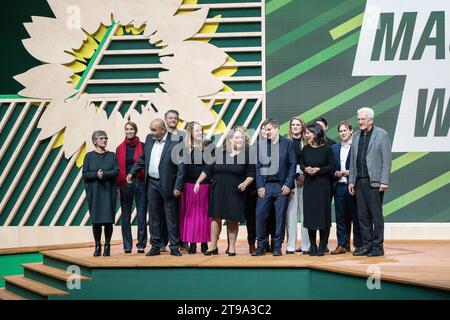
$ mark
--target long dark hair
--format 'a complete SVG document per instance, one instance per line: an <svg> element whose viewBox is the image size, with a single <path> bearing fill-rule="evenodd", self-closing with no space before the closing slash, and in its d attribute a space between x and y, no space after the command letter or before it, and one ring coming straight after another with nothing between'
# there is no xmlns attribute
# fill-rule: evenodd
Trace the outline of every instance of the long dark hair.
<svg viewBox="0 0 450 320"><path fill-rule="evenodd" d="M309 132L313 133L315 137L314 141L317 145L322 146L320 145L326 144L326 140L325 133L321 125L317 123L312 123L314 124L309 124L306 128Z"/></svg>

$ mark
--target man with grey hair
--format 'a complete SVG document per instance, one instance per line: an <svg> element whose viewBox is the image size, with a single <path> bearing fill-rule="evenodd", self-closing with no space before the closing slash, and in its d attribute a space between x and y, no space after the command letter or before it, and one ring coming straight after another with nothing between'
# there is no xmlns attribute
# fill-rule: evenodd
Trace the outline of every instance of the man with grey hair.
<svg viewBox="0 0 450 320"><path fill-rule="evenodd" d="M374 114L373 109L365 107L358 110L358 125L360 130L354 134L350 153L351 152L348 188L351 195L356 195L358 215L364 248L360 251L352 253L356 256L384 256L383 244L384 240L384 220L382 210L383 195L385 190L389 189L390 172L392 159L390 138L387 132L383 129L374 126L373 122Z"/></svg>

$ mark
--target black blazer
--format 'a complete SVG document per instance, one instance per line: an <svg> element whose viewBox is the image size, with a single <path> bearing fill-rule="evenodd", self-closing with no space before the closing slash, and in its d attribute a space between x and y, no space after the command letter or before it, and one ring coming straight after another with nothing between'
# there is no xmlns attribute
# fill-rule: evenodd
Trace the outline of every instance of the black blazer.
<svg viewBox="0 0 450 320"><path fill-rule="evenodd" d="M159 165L159 170L161 186L161 192L164 197L168 199L172 198L174 189L179 191L183 191L184 175L184 171L182 158L180 156L178 163L172 162L171 155L173 151L181 140L180 137L174 136L174 140L172 142L172 134L168 133L164 147L161 155L161 159ZM131 170L130 173L134 178L136 172L140 169L144 168L145 183L147 187L149 177L148 173L149 169L149 165L152 149L154 144L154 140L150 134L146 138L144 152L138 159L137 162ZM182 148L182 145L178 146Z"/></svg>
<svg viewBox="0 0 450 320"><path fill-rule="evenodd" d="M297 156L295 150L293 141L284 137L280 136L279 141L279 161L278 166L279 166L277 174L280 180L280 183L288 187L292 190L295 186L294 181L296 172ZM260 157L267 157L267 155L261 154L260 155L258 151L258 155L256 167L256 188L258 189L264 187L267 175L263 175L261 169L270 166L267 164L262 164ZM264 159L264 163L268 163L268 159ZM260 142L263 143L267 143L267 140Z"/></svg>

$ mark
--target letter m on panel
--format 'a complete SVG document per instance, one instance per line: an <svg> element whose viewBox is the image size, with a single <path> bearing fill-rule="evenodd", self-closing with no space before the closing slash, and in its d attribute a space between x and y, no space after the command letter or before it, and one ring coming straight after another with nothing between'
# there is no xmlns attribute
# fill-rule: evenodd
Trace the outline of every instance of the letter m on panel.
<svg viewBox="0 0 450 320"><path fill-rule="evenodd" d="M394 60L401 42L400 60L408 60L417 16L417 12L406 12L402 14L400 23L394 38L394 13L381 13L378 28L376 32L371 58L372 61L379 61L384 46L384 61L390 61Z"/></svg>
<svg viewBox="0 0 450 320"><path fill-rule="evenodd" d="M427 137L431 124L435 114L436 114L434 136L437 137L444 137L448 136L450 125L450 98L448 101L444 111L446 90L442 88L439 88L434 90L429 107L427 107L428 93L428 89L420 89L418 95L418 100L415 129L414 135L417 137Z"/></svg>

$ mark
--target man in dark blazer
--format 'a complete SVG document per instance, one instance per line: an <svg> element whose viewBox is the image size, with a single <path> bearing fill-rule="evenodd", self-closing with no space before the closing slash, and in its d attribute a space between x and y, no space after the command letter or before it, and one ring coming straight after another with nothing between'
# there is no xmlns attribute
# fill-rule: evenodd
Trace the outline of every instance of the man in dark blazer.
<svg viewBox="0 0 450 320"><path fill-rule="evenodd" d="M275 207L275 233L273 255L278 256L282 255L281 247L285 232L286 211L287 209L290 191L294 188L294 182L296 171L296 155L294 145L292 140L280 136L279 131L279 121L270 119L265 126L266 139L262 139L258 146L256 178L256 186L258 194L256 209L256 231L258 243L257 250L251 255L256 256L265 255L266 229L268 216L273 203Z"/></svg>
<svg viewBox="0 0 450 320"><path fill-rule="evenodd" d="M374 113L373 109L365 107L358 110L358 125L360 129L353 136L348 187L351 195L356 194L358 214L362 236L364 249L358 253L352 253L356 256L380 256L384 255L383 243L384 243L384 219L382 211L382 205L384 192L389 188L389 184L392 159L390 138L386 131L379 127L375 127L373 123Z"/></svg>
<svg viewBox="0 0 450 320"><path fill-rule="evenodd" d="M355 253L362 251L362 241L358 218L356 203L356 197L350 194L348 188L348 178L350 163L350 153L353 130L352 124L344 120L338 126L338 131L342 141L331 146L335 163L334 168L334 186L335 210L337 234L337 238L338 244L336 248L331 254L342 254L347 252L346 248L349 246L350 232L347 228L347 221L350 220L353 225L353 235L355 247Z"/></svg>
<svg viewBox="0 0 450 320"><path fill-rule="evenodd" d="M177 199L183 189L183 179L184 175L183 166L181 159L175 156L176 152L172 152L177 146L179 142L179 137L175 137L167 131L166 125L162 119L156 119L152 121L150 126L151 134L146 137L144 152L130 172L127 176L127 182L130 183L138 170L144 168L148 205L148 209L150 217L150 228L152 249L147 253L147 256L154 256L160 254L162 221L161 217L164 215L166 222L170 244L170 254L176 256L181 256L179 248L179 217Z"/></svg>

